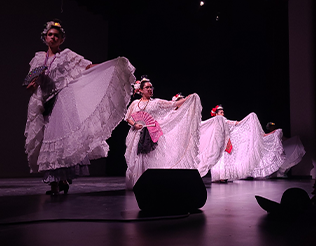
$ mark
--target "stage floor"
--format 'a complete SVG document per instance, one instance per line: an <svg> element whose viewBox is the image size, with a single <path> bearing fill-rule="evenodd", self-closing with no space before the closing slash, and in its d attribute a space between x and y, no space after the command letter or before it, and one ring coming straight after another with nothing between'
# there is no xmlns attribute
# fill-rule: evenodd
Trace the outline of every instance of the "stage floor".
<svg viewBox="0 0 316 246"><path fill-rule="evenodd" d="M172 215L145 215L140 213L133 191L125 191L125 177L88 177L74 180L67 195L52 197L44 194L50 188L38 178L0 179L0 235L1 245L10 245L19 246L30 245L34 246L67 245L79 246L83 245L160 246L200 246L207 245L240 246L251 245L255 246L316 245L316 221L306 221L302 223L288 222L272 219L267 214L256 202L255 195L259 195L280 203L282 194L287 188L294 187L304 188L310 195L313 189L314 180L291 180L285 179L251 180L240 180L225 184L211 183L209 177L203 178L207 191L208 197L205 205L198 211L192 214Z"/></svg>

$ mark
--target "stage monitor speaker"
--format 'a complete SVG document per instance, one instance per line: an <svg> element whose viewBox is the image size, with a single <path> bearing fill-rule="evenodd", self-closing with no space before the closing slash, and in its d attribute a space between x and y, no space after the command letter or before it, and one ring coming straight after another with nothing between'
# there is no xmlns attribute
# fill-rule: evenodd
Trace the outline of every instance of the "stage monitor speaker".
<svg viewBox="0 0 316 246"><path fill-rule="evenodd" d="M197 169L147 169L138 180L134 186L133 189L139 208L144 211L187 211L187 212L195 210L204 206L207 198L207 192L203 181Z"/></svg>

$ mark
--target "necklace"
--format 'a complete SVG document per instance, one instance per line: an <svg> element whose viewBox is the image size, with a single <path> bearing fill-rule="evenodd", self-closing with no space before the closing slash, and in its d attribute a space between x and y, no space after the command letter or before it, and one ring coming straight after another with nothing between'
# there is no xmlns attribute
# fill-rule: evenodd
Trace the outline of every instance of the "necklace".
<svg viewBox="0 0 316 246"><path fill-rule="evenodd" d="M141 100L142 102L142 98L141 98L138 103L138 108L142 111L144 111L148 104L150 100L149 98L145 106L143 107L145 108L141 108L140 105Z"/></svg>
<svg viewBox="0 0 316 246"><path fill-rule="evenodd" d="M50 66L47 66L46 62L47 64L49 57L49 52L46 53L46 57L45 60L44 65L45 67L46 65L47 69L45 73L47 75L49 74L50 70L52 64L56 58L57 53L61 52L60 51L60 49L54 56L52 60L49 65Z"/></svg>

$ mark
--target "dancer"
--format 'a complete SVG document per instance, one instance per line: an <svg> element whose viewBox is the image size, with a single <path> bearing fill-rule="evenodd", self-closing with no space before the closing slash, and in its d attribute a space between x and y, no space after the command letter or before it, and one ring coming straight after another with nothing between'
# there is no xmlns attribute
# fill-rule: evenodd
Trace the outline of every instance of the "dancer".
<svg viewBox="0 0 316 246"><path fill-rule="evenodd" d="M213 181L222 180L234 180L249 177L265 177L278 170L283 163L285 158L281 140L283 131L279 129L270 134L265 134L255 113L251 113L240 122L227 120L224 116L224 110L222 106L218 105L212 110L211 114L213 118L201 123L201 129L200 160L199 169L201 176L205 176L210 169Z"/></svg>
<svg viewBox="0 0 316 246"><path fill-rule="evenodd" d="M59 20L47 22L41 36L48 48L47 52L37 52L30 63L30 71L23 85L32 92L29 102L25 134L26 140L25 147L31 173L44 172L43 182L51 184L51 190L47 194L57 194L61 191L68 192L69 186L67 181L79 176L89 174L88 167L90 160L107 156L109 147L105 140L109 138L113 130L123 118L132 92L131 87L135 80L133 73L135 69L126 58L121 57L96 65L87 60L69 49L60 50L60 45L65 41L65 32Z"/></svg>
<svg viewBox="0 0 316 246"><path fill-rule="evenodd" d="M302 159L306 152L302 143L299 136L294 136L290 138L287 138L283 136L282 141L283 146L285 153L285 160L281 167L279 169L275 174L271 175L271 177L287 177L287 173L289 172L290 168L298 164ZM277 129L276 124L272 122L268 122L266 126L266 128L269 133L274 131Z"/></svg>
<svg viewBox="0 0 316 246"><path fill-rule="evenodd" d="M227 120L224 116L224 112L222 106L218 105L214 110L216 110L212 113L212 116L217 116L201 122L200 133L200 142L199 153L198 157L200 161L198 168L199 172L202 177L206 175L210 170L213 167L218 163L223 154L225 150L230 152L231 150L230 137L229 139L230 131L229 126L234 124L234 122L227 121Z"/></svg>
<svg viewBox="0 0 316 246"><path fill-rule="evenodd" d="M142 80L136 82L134 88L136 93L139 92L142 96L140 100L134 100L129 107L125 119L131 127L126 139L126 149L125 156L127 165L126 178L127 189L132 189L138 179L146 169L151 168L184 169L196 169L198 162L196 158L198 153L199 131L199 127L201 119L201 105L199 96L196 94L192 94L177 101L170 101L159 99L153 99L153 86L147 76L142 76Z"/></svg>

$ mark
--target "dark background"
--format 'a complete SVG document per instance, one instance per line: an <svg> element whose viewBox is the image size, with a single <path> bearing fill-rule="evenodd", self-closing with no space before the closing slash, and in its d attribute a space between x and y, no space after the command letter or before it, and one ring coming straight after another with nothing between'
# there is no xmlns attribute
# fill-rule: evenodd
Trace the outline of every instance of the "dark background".
<svg viewBox="0 0 316 246"><path fill-rule="evenodd" d="M136 74L138 78L143 74L148 74L156 88L156 96L170 99L176 93L180 91L186 95L196 91L201 97L203 108L203 119L208 118L210 109L220 102L224 106L228 118L241 119L252 111L256 112L264 124L269 120L278 122L288 135L289 112L288 83L288 37L287 14L287 1L269 0L260 1L246 0L236 1L232 0L206 1L205 6L199 7L199 1L115 1L115 4L108 4L97 5L95 1L89 1L77 0L87 5L89 10L99 12L109 20L109 59L123 54L129 58L136 68ZM110 10L121 9L119 13ZM220 20L215 20L218 15Z"/></svg>
<svg viewBox="0 0 316 246"><path fill-rule="evenodd" d="M27 164L23 146L24 142L23 132L26 119L27 104L29 96L20 85L28 70L28 63L37 51L47 49L40 39L40 34L46 21L55 18L62 19L67 37L62 49L67 47L97 63L120 56L126 56L136 68L136 78L146 73L155 85L155 97L169 99L179 91L186 95L194 92L199 94L203 108L202 116L204 120L210 117L209 111L218 104L223 104L228 119L240 120L251 112L255 112L264 127L268 121L272 121L282 128L285 136L290 136L289 99L289 73L287 0L220 0L206 1L203 7L199 7L199 1L177 0L162 1L144 0L117 0L113 1L79 0L26 1L15 0L1 4L2 40L2 54L1 63L3 78L1 101L2 105L2 161L0 165L0 177L29 176ZM126 123L122 122L108 141L110 150L108 158L95 162L91 169L92 175L124 175L126 167L124 157L125 143L128 127Z"/></svg>

